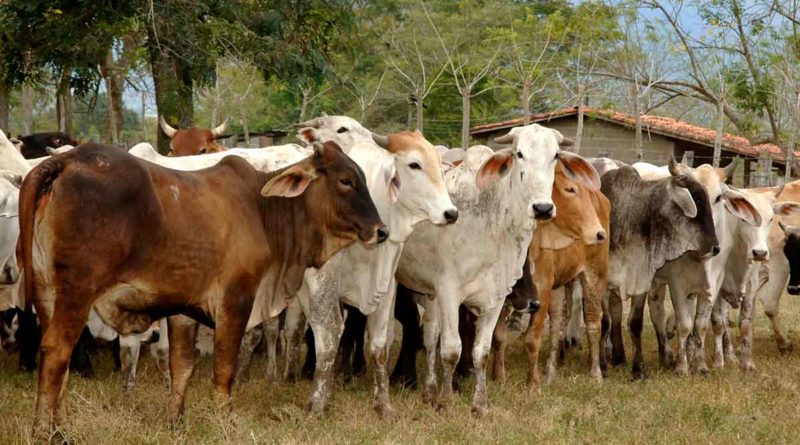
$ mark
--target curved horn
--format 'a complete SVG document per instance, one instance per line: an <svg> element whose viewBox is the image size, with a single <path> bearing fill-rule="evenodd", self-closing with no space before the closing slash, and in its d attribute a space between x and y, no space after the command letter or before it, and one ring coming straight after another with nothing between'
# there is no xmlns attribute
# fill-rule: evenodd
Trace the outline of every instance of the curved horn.
<svg viewBox="0 0 800 445"><path fill-rule="evenodd" d="M726 176L726 178L732 178L732 177L737 166L739 162L739 157L737 156L723 169Z"/></svg>
<svg viewBox="0 0 800 445"><path fill-rule="evenodd" d="M372 137L373 141L379 146L387 150L389 150L389 143L388 136L384 136L374 133L373 132Z"/></svg>
<svg viewBox="0 0 800 445"><path fill-rule="evenodd" d="M228 126L229 118L226 118L224 122L212 130L212 133L215 138L219 137L223 134L227 127Z"/></svg>
<svg viewBox="0 0 800 445"><path fill-rule="evenodd" d="M52 156L55 155L59 154L57 150L55 148L47 146L45 149L48 154Z"/></svg>
<svg viewBox="0 0 800 445"><path fill-rule="evenodd" d="M775 198L779 197L779 196L782 192L785 186L785 183L780 183L782 184L778 185L774 192L774 194Z"/></svg>
<svg viewBox="0 0 800 445"><path fill-rule="evenodd" d="M559 144L562 147L570 146L574 146L575 144L575 140L571 138L564 136L562 140Z"/></svg>
<svg viewBox="0 0 800 445"><path fill-rule="evenodd" d="M170 126L166 121L163 116L160 116L159 121L161 127L163 132L170 138L174 137L174 136L178 130Z"/></svg>

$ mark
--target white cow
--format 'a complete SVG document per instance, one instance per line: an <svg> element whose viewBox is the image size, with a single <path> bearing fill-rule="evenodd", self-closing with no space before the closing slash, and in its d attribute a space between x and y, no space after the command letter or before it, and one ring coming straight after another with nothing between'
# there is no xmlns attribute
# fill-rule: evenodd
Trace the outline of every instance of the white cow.
<svg viewBox="0 0 800 445"><path fill-rule="evenodd" d="M447 187L461 214L458 224L443 229L424 222L417 228L406 243L397 271L397 279L405 286L432 299L423 298L421 302L425 308L424 335L428 369L424 392L425 399L433 401L436 386L435 365L436 347L439 343L444 373L439 402L445 405L451 396L453 372L461 352L461 342L458 332L459 305L463 304L479 316L473 353L476 382L472 405L473 411L479 414L487 413L485 361L490 346L492 333L505 299L514 284L521 276L536 219L552 219L556 211L551 196L556 161L561 158L566 173L596 191L599 187L599 179L594 169L579 156L559 150L559 145L565 138L557 131L533 124L512 129L507 135L497 138L496 142L503 144L512 143L511 148L494 152L486 146L470 147L465 162L445 173Z"/></svg>
<svg viewBox="0 0 800 445"><path fill-rule="evenodd" d="M370 341L369 350L375 364L373 407L383 415L392 415L394 411L389 400L387 367L394 310L396 284L394 274L404 243L419 222L428 222L434 225L454 224L458 217L458 212L450 199L441 174L441 163L435 148L418 132L400 132L385 137L373 136L376 143L360 143L348 149L347 153L362 169L366 176L370 193L390 234L389 239L376 249L367 250L360 247L344 249L329 260L322 269L306 271L306 285L296 300L306 315L314 333L316 354L316 372L309 407L313 412L321 411L327 404L331 392L333 364L343 327L339 306L340 301L352 306L368 316L367 325ZM288 350L296 352L296 342L301 336L290 330L286 332ZM303 328L300 324L287 319L287 323L295 330Z"/></svg>
<svg viewBox="0 0 800 445"><path fill-rule="evenodd" d="M725 235L731 237L732 251L725 264L719 286L720 295L725 298L717 298L711 316L715 341L714 366L718 368L723 367L726 360L731 361L737 359L730 342L727 351L723 343L724 336L730 338L727 333L728 312L731 306L729 302L740 303L738 350L740 367L744 370L754 370L755 366L752 356L753 321L756 293L759 286L759 270L762 262L769 261L770 251L768 239L775 215L787 216L800 214L800 202L776 202L777 197L782 192L780 187L775 190L740 190L758 210L760 217L759 225L754 226L737 222L735 226L725 231L731 231ZM698 330L697 335L704 339L705 330ZM706 360L704 351L698 350L698 354L702 352L702 360Z"/></svg>
<svg viewBox="0 0 800 445"><path fill-rule="evenodd" d="M347 116L321 116L295 125L300 127L297 134L298 138L307 144L312 144L315 142L335 141L346 152L352 147L360 143L372 143L372 132L364 127L357 121Z"/></svg>
<svg viewBox="0 0 800 445"><path fill-rule="evenodd" d="M133 146L129 151L130 154L168 168L185 171L202 169L215 165L223 158L229 156L239 156L245 159L257 170L267 172L279 169L301 160L311 154L310 150L295 144L291 144L254 149L242 148L234 148L214 153L177 157L163 156L156 151L150 143L141 143Z"/></svg>

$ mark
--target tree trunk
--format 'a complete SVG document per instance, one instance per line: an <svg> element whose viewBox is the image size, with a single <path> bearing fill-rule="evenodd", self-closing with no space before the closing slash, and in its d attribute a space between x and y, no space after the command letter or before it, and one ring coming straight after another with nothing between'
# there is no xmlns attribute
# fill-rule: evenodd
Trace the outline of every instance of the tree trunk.
<svg viewBox="0 0 800 445"><path fill-rule="evenodd" d="M415 105L416 117L416 129L420 131L420 132L424 132L423 128L424 124L424 112L422 92L417 90L416 97Z"/></svg>
<svg viewBox="0 0 800 445"><path fill-rule="evenodd" d="M582 85L578 85L578 91L577 95L578 105L578 109L577 124L575 140L573 150L576 154L580 153L582 140L582 136L584 124L584 98L585 92L584 85L580 84Z"/></svg>
<svg viewBox="0 0 800 445"><path fill-rule="evenodd" d="M152 27L148 25L148 51L150 59L155 90L155 97L158 114L166 119L171 125L181 127L191 126L193 122L193 100L192 95L193 87L189 69L181 65L175 66L180 62L162 52L153 33ZM157 149L162 155L169 152L169 139L158 126L157 133Z"/></svg>
<svg viewBox="0 0 800 445"><path fill-rule="evenodd" d="M250 147L250 136L247 118L244 110L243 107L240 111L240 120L243 128L244 138L245 143L248 148Z"/></svg>
<svg viewBox="0 0 800 445"><path fill-rule="evenodd" d="M9 126L9 100L10 90L4 82L0 82L0 127L8 136L10 131Z"/></svg>
<svg viewBox="0 0 800 445"><path fill-rule="evenodd" d="M33 129L33 96L32 89L23 83L21 90L21 98L20 102L21 112L21 116L22 134L25 135L31 134Z"/></svg>
<svg viewBox="0 0 800 445"><path fill-rule="evenodd" d="M724 118L723 101L720 99L717 104L717 126L714 143L714 148L712 162L712 167L719 167L721 159L721 155L722 143L724 127Z"/></svg>
<svg viewBox="0 0 800 445"><path fill-rule="evenodd" d="M105 82L108 107L105 130L104 131L104 139L114 144L120 143L122 126L123 112L123 97L124 82L128 67L126 61L122 60L115 62L113 56L113 46L109 46L106 57L101 65L100 70ZM124 48L123 51L130 50L129 48Z"/></svg>
<svg viewBox="0 0 800 445"><path fill-rule="evenodd" d="M633 108L635 119L635 148L638 160L643 160L643 148L642 125L641 112L638 82L635 80L631 86L631 96L633 103Z"/></svg>
<svg viewBox="0 0 800 445"><path fill-rule="evenodd" d="M67 66L62 69L62 72L58 82L56 96L56 102L58 126L59 131L72 135L72 99L70 87L71 75L72 68Z"/></svg>
<svg viewBox="0 0 800 445"><path fill-rule="evenodd" d="M520 95L521 107L523 111L524 124L527 125L530 123L531 115L530 107L531 85L531 80L525 79L522 85L522 90Z"/></svg>
<svg viewBox="0 0 800 445"><path fill-rule="evenodd" d="M306 119L307 110L310 96L311 92L310 88L302 88L302 100L299 119L299 122L304 122Z"/></svg>
<svg viewBox="0 0 800 445"><path fill-rule="evenodd" d="M141 96L141 117L142 141L146 141L148 137L147 127L146 112L146 105L147 95L145 90L142 90L140 94Z"/></svg>
<svg viewBox="0 0 800 445"><path fill-rule="evenodd" d="M465 86L462 92L462 132L461 145L462 149L466 150L469 148L470 138L469 130L470 122L471 91L470 87Z"/></svg>

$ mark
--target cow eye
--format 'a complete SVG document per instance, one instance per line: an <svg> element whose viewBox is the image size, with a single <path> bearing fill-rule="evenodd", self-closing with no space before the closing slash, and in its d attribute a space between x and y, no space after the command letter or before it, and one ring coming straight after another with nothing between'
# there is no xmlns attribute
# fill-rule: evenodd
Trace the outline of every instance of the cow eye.
<svg viewBox="0 0 800 445"><path fill-rule="evenodd" d="M716 203L714 204L721 202L722 196L720 195L718 196L717 197L714 202Z"/></svg>
<svg viewBox="0 0 800 445"><path fill-rule="evenodd" d="M522 153L523 152L517 152L517 157L521 159L524 159L524 157Z"/></svg>
<svg viewBox="0 0 800 445"><path fill-rule="evenodd" d="M576 193L576 189L573 187L568 187L564 190L569 193Z"/></svg>
<svg viewBox="0 0 800 445"><path fill-rule="evenodd" d="M344 133L348 131L348 129L344 127L340 127L337 131L337 133Z"/></svg>
<svg viewBox="0 0 800 445"><path fill-rule="evenodd" d="M415 170L421 170L421 167L419 163L415 162L412 162L408 165L410 169Z"/></svg>
<svg viewBox="0 0 800 445"><path fill-rule="evenodd" d="M352 188L353 186L353 182L348 178L344 178L339 180L340 184L346 187Z"/></svg>
<svg viewBox="0 0 800 445"><path fill-rule="evenodd" d="M61 140L59 138L55 138L53 142L58 145L62 144L61 143Z"/></svg>
<svg viewBox="0 0 800 445"><path fill-rule="evenodd" d="M199 152L199 154L205 154L207 150L205 149L207 148L202 148Z"/></svg>

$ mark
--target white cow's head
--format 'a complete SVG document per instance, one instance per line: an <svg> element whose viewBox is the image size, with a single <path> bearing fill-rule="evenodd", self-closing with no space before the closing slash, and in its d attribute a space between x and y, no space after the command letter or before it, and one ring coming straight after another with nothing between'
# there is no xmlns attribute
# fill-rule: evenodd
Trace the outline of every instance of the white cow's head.
<svg viewBox="0 0 800 445"><path fill-rule="evenodd" d="M395 159L396 180L390 181L389 194L390 203L403 206L423 219L429 220L434 224L441 225L454 223L458 217L458 211L451 200L443 179L441 160L436 148L419 132L404 131L386 136L372 135L374 142L394 155Z"/></svg>
<svg viewBox="0 0 800 445"><path fill-rule="evenodd" d="M691 169L682 162L677 167L687 174L691 174L705 189L708 195L712 211L712 215L718 236L720 235L722 215L725 210L746 222L754 220L756 211L745 197L740 194L730 193L730 189L725 184L726 180L732 176L737 164L736 159L724 168L715 168L707 164Z"/></svg>
<svg viewBox="0 0 800 445"><path fill-rule="evenodd" d="M591 190L599 190L600 180L594 168L580 156L560 150L560 145L572 144L560 132L535 124L514 128L506 135L496 138L495 142L502 144L512 143L511 148L500 150L484 162L476 176L477 187L481 189L511 173L512 190L517 189L527 203L528 216L542 220L550 220L556 215L556 209L552 200L552 191L556 161L561 159L564 172L569 178L579 182Z"/></svg>
<svg viewBox="0 0 800 445"><path fill-rule="evenodd" d="M306 144L310 145L316 142L321 142L334 141L342 148L345 153L349 152L350 148L359 143L372 142L372 132L365 128L357 121L347 116L321 116L295 125L301 128L298 131L297 137Z"/></svg>
<svg viewBox="0 0 800 445"><path fill-rule="evenodd" d="M776 202L777 196L781 193L783 186L774 191L757 192L752 190L743 190L739 192L746 197L758 212L759 218L755 221L743 225L739 232L739 242L747 246L747 255L749 261L767 261L769 257L768 239L773 221L775 215L787 216L800 214L800 203L794 202Z"/></svg>

